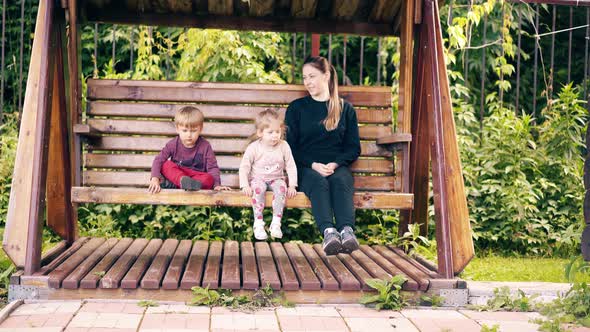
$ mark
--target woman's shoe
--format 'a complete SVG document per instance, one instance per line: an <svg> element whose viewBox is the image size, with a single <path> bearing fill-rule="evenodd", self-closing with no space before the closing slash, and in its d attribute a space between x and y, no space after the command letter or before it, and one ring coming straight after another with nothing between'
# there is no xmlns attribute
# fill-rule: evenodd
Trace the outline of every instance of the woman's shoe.
<svg viewBox="0 0 590 332"><path fill-rule="evenodd" d="M340 233L334 228L327 228L324 232L323 249L326 255L334 255L338 254L341 250L342 246Z"/></svg>
<svg viewBox="0 0 590 332"><path fill-rule="evenodd" d="M345 226L342 230L340 234L341 235L342 251L344 253L350 253L358 249L359 249L359 245L358 240L357 240L353 230L350 226Z"/></svg>

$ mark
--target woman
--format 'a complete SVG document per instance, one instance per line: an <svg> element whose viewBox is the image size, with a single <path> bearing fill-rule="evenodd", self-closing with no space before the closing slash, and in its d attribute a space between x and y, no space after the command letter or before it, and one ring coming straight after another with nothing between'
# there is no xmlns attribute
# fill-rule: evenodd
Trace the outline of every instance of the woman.
<svg viewBox="0 0 590 332"><path fill-rule="evenodd" d="M303 64L303 83L310 95L293 101L287 109L285 121L287 128L287 141L290 146L298 168L299 190L304 192L311 201L312 211L318 227L324 237L323 248L327 255L334 255L340 252L348 253L358 249L359 244L354 234L355 215L353 202L354 182L349 166L359 157L361 150L356 113L353 106L338 97L338 79L334 67L323 57L308 57Z"/></svg>

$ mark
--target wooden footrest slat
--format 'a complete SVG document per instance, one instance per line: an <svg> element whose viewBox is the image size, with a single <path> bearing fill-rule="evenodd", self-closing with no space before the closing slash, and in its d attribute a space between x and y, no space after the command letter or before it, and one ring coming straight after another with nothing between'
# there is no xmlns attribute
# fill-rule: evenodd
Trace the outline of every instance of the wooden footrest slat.
<svg viewBox="0 0 590 332"><path fill-rule="evenodd" d="M67 278L62 281L62 287L68 289L78 289L80 281L114 246L119 240L115 238L111 238L107 240L75 269Z"/></svg>
<svg viewBox="0 0 590 332"><path fill-rule="evenodd" d="M39 276L48 274L72 255L78 250L87 242L91 239L87 237L82 237L78 239L68 248L56 258L43 267L37 272L34 273L35 276Z"/></svg>
<svg viewBox="0 0 590 332"><path fill-rule="evenodd" d="M414 291L419 289L419 286L417 282L392 263L378 253L372 248L366 245L361 245L360 250L382 268L390 275L394 276L401 275L408 280L402 285L402 289L407 290Z"/></svg>
<svg viewBox="0 0 590 332"><path fill-rule="evenodd" d="M299 279L302 290L318 290L322 288L320 282L298 245L294 243L285 243L284 247L290 260L292 264L298 279Z"/></svg>
<svg viewBox="0 0 590 332"><path fill-rule="evenodd" d="M268 243L264 242L255 242L255 250L257 261L258 266L260 274L261 287L266 287L268 284L274 290L278 290L281 288L281 284L275 263Z"/></svg>
<svg viewBox="0 0 590 332"><path fill-rule="evenodd" d="M55 288L59 288L61 285L61 281L67 277L76 267L104 242L105 242L105 238L93 238L85 244L69 258L61 264L54 270L48 274L49 278L49 287Z"/></svg>
<svg viewBox="0 0 590 332"><path fill-rule="evenodd" d="M203 269L206 258L208 253L209 243L203 240L194 242L186 268L181 281L180 288L186 290L188 290L194 287L200 286L203 273Z"/></svg>
<svg viewBox="0 0 590 332"><path fill-rule="evenodd" d="M160 248L163 242L163 239L152 239L147 245L141 253L131 268L124 277L121 281L121 288L128 289L133 289L137 288L141 279L151 263L154 257Z"/></svg>
<svg viewBox="0 0 590 332"><path fill-rule="evenodd" d="M242 288L244 289L251 290L258 289L260 286L259 276L258 271L258 267L256 261L256 256L254 251L254 247L252 242L242 242L240 245L241 250L242 272Z"/></svg>
<svg viewBox="0 0 590 332"><path fill-rule="evenodd" d="M181 276L186 262L190 253L192 245L192 240L182 240L179 245L175 252L171 262L164 277L162 284L162 289L178 289Z"/></svg>
<svg viewBox="0 0 590 332"><path fill-rule="evenodd" d="M311 267L316 274L321 284L321 288L325 290L338 290L339 288L338 280L335 278L318 254L316 253L311 244L300 244L299 247L311 266Z"/></svg>
<svg viewBox="0 0 590 332"><path fill-rule="evenodd" d="M85 288L89 289L96 288L99 281L119 258L123 253L131 244L133 240L129 238L122 238L117 243L103 258L80 282L80 288Z"/></svg>
<svg viewBox="0 0 590 332"><path fill-rule="evenodd" d="M131 245L127 249L123 254L117 261L109 270L100 281L100 288L119 288L120 282L148 243L148 239L135 239Z"/></svg>
<svg viewBox="0 0 590 332"><path fill-rule="evenodd" d="M356 278L360 281L361 289L364 290L369 290L371 289L366 282L369 279L375 278L370 274L351 256L347 254L338 254L337 257ZM332 256L326 256L330 258L334 256ZM320 249L321 251L321 246Z"/></svg>
<svg viewBox="0 0 590 332"><path fill-rule="evenodd" d="M284 290L295 290L299 289L299 281L298 281L294 270L282 244L277 242L273 242L270 244L270 248L275 260L281 281L283 291Z"/></svg>
<svg viewBox="0 0 590 332"><path fill-rule="evenodd" d="M240 289L240 261L239 245L237 241L225 241L224 246L223 259L223 263L221 281L221 288L230 289Z"/></svg>
<svg viewBox="0 0 590 332"><path fill-rule="evenodd" d="M419 286L419 289L424 291L428 289L429 283L429 276L419 270L410 263L393 251L384 246L378 245L374 246L374 250L393 264L397 266L401 270L408 276L417 282Z"/></svg>
<svg viewBox="0 0 590 332"><path fill-rule="evenodd" d="M141 281L141 288L150 289L158 289L171 259L179 243L178 239L167 239L163 244L142 280Z"/></svg>
<svg viewBox="0 0 590 332"><path fill-rule="evenodd" d="M321 244L314 244L313 247L315 251L327 266L338 281L340 285L340 290L360 290L362 285L367 285L361 282L363 279L358 278L354 273L342 260L338 257L333 255L327 256L324 251Z"/></svg>
<svg viewBox="0 0 590 332"><path fill-rule="evenodd" d="M394 246L388 245L387 248L394 252L399 256L403 258L415 267L420 271L427 275L430 279L433 279L440 278L440 275L434 271L431 270L423 265L415 259L409 256L402 250L401 249Z"/></svg>
<svg viewBox="0 0 590 332"><path fill-rule="evenodd" d="M217 289L219 286L219 280L221 268L220 263L221 263L221 259L223 244L221 241L215 241L210 244L209 252L208 254L204 272L202 286L203 288L208 287L211 289Z"/></svg>

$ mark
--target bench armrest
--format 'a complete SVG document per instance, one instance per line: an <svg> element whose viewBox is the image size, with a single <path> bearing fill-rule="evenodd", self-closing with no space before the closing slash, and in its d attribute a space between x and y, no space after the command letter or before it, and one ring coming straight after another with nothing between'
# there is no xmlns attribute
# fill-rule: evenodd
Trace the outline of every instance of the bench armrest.
<svg viewBox="0 0 590 332"><path fill-rule="evenodd" d="M412 135L408 133L396 133L398 134L394 134L386 136L381 137L376 140L377 145L397 145L406 143L410 143L412 140Z"/></svg>
<svg viewBox="0 0 590 332"><path fill-rule="evenodd" d="M99 136L99 133L92 128L87 124L75 124L73 128L73 131L76 135L88 137L95 137Z"/></svg>

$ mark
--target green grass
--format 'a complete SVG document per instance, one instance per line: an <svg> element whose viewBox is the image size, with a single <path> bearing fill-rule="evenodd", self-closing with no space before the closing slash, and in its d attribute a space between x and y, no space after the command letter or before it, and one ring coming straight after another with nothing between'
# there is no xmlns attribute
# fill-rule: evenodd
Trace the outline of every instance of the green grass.
<svg viewBox="0 0 590 332"><path fill-rule="evenodd" d="M491 256L474 258L461 274L460 277L466 280L483 281L533 281L556 282L567 282L564 272L565 266L569 261L568 259L554 258L522 258ZM577 281L584 281L590 284L590 274L583 275L579 272Z"/></svg>

